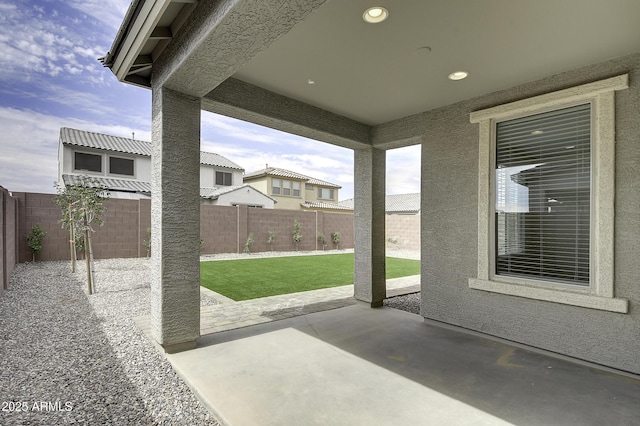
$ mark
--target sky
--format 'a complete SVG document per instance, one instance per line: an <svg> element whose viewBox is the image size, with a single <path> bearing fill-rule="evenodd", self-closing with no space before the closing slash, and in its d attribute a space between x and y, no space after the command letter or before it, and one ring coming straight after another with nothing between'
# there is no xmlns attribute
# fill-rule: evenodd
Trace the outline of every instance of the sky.
<svg viewBox="0 0 640 426"><path fill-rule="evenodd" d="M114 75L97 60L109 50L129 4L129 0L0 0L0 185L14 192L55 193L54 183L57 179L59 128L66 127L124 137L151 141L151 91L119 82ZM340 185L339 200L353 198L353 151L203 111L201 121L201 150L221 154L241 166L248 173L270 166L287 169ZM420 191L420 146L387 151L387 194L400 194Z"/></svg>

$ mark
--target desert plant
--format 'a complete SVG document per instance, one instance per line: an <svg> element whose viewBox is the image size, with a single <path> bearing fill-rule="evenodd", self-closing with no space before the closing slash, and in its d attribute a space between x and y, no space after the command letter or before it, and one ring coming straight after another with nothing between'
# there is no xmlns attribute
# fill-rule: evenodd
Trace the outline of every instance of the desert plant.
<svg viewBox="0 0 640 426"><path fill-rule="evenodd" d="M327 242L325 237L323 233L318 233L317 235L317 239L322 245L323 250L324 250L327 244Z"/></svg>
<svg viewBox="0 0 640 426"><path fill-rule="evenodd" d="M293 240L296 246L296 251L298 251L299 245L301 243L302 237L301 230L301 226L299 222L295 218L294 222L293 227L292 237L293 235Z"/></svg>
<svg viewBox="0 0 640 426"><path fill-rule="evenodd" d="M28 245L32 252L33 260L35 263L36 257L42 250L42 242L46 234L42 230L38 224L34 224L30 232L26 235Z"/></svg>
<svg viewBox="0 0 640 426"><path fill-rule="evenodd" d="M253 233L250 233L244 246L243 251L243 252L248 254L249 253L251 252L251 248L254 242Z"/></svg>
<svg viewBox="0 0 640 426"><path fill-rule="evenodd" d="M267 242L269 245L272 252L273 250L273 244L275 241L275 233L272 231L268 231L268 235Z"/></svg>
<svg viewBox="0 0 640 426"><path fill-rule="evenodd" d="M340 232L335 231L337 232L331 232L331 237L333 242L336 246L337 249L339 249L339 245L341 237Z"/></svg>

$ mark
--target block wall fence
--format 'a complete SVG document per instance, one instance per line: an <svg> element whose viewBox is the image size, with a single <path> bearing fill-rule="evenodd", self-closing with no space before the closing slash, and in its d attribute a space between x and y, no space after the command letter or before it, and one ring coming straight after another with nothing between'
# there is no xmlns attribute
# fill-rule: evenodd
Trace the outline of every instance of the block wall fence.
<svg viewBox="0 0 640 426"><path fill-rule="evenodd" d="M242 252L249 235L253 234L252 252L272 251L296 251L292 236L294 219L301 224L302 241L297 250L302 251L323 250L315 235L323 233L327 241L326 251L337 248L331 240L331 232L341 232L340 249L354 248L354 221L352 213L334 213L318 211L298 211L205 205L200 205L200 234L203 241L202 254L234 253ZM54 194L10 192L0 186L0 228L3 232L0 247L0 271L2 279L1 291L7 288L9 278L16 263L32 261L32 254L27 245L26 236L34 224L38 224L46 234L43 243L43 249L36 261L69 260L69 232L58 223L61 216L60 210L53 202ZM144 257L148 254L143 242L149 239L151 200L108 199L105 204L104 225L100 227L96 226L91 238L95 259L112 258ZM387 215L387 247L392 249L420 250L420 215ZM271 246L267 243L269 230L275 234L275 240Z"/></svg>

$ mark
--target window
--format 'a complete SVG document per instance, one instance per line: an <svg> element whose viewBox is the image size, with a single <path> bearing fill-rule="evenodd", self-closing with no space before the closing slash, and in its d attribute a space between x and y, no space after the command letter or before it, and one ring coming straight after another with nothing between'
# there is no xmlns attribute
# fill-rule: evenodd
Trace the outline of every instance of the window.
<svg viewBox="0 0 640 426"><path fill-rule="evenodd" d="M301 182L288 180L278 179L272 178L272 194L279 194L287 196L291 196L300 197L301 193Z"/></svg>
<svg viewBox="0 0 640 426"><path fill-rule="evenodd" d="M614 297L613 266L613 237L615 160L614 93L629 86L627 74L608 79L471 113L471 121L480 125L478 191L478 276L469 279L469 287L474 289L622 313L628 312L628 300Z"/></svg>
<svg viewBox="0 0 640 426"><path fill-rule="evenodd" d="M312 184L306 183L305 186L305 190L313 190L314 188Z"/></svg>
<svg viewBox="0 0 640 426"><path fill-rule="evenodd" d="M334 190L330 188L318 188L318 198L320 199L324 199L333 200L334 198Z"/></svg>
<svg viewBox="0 0 640 426"><path fill-rule="evenodd" d="M281 179L277 179L273 178L272 181L272 194L279 194L281 193L281 189L282 183Z"/></svg>
<svg viewBox="0 0 640 426"><path fill-rule="evenodd" d="M83 153L79 152L75 152L74 159L74 170L97 172L102 173L102 156L100 155Z"/></svg>
<svg viewBox="0 0 640 426"><path fill-rule="evenodd" d="M109 157L109 174L117 174L121 175L134 176L134 160L130 159L114 157Z"/></svg>
<svg viewBox="0 0 640 426"><path fill-rule="evenodd" d="M232 184L232 173L228 172L224 172L216 171L215 174L215 184L219 186L231 186Z"/></svg>
<svg viewBox="0 0 640 426"><path fill-rule="evenodd" d="M495 174L495 274L549 280L584 286L589 286L590 192L590 180L591 104L587 103L563 109L496 123Z"/></svg>

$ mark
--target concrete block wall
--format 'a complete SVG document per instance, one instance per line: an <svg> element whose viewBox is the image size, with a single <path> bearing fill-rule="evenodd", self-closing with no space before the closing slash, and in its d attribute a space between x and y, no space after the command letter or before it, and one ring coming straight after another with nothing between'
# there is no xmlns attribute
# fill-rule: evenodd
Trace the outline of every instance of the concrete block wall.
<svg viewBox="0 0 640 426"><path fill-rule="evenodd" d="M341 232L340 249L354 248L354 229L353 214L306 211L296 211L208 205L200 205L200 234L203 241L202 254L241 253L249 235L253 234L254 242L251 252L271 251L296 251L292 233L294 219L301 223L302 241L298 249L302 251L322 250L322 246L317 240L317 233L323 233L327 241L326 251L337 249L331 240L331 232ZM6 227L15 231L3 234L7 253L0 258L15 259L14 263L32 261L32 254L26 243L26 236L33 225L39 224L45 233L42 252L35 261L69 260L69 232L58 223L61 217L60 209L53 203L54 194L16 193L11 197L3 190ZM120 257L144 257L148 254L143 242L149 238L151 204L149 199L141 200L110 199L106 201L103 227L95 225L92 235L93 252L96 259ZM419 215L387 215L387 236L399 240L396 244L386 243L389 249L419 250ZM267 243L269 230L275 233L275 241L272 247ZM2 272L12 270L13 266L4 261Z"/></svg>
<svg viewBox="0 0 640 426"><path fill-rule="evenodd" d="M386 245L387 249L396 250L401 250L420 251L420 214L405 215L391 214L386 216Z"/></svg>

